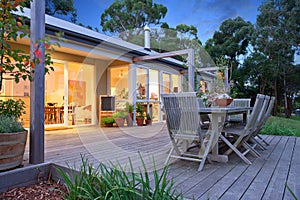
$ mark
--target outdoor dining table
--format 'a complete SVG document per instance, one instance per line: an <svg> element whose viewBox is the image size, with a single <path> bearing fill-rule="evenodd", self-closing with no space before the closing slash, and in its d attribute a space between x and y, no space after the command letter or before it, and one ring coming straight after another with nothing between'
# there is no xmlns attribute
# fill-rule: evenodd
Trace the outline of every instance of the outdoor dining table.
<svg viewBox="0 0 300 200"><path fill-rule="evenodd" d="M243 120L246 121L248 111L252 110L252 108L250 107L200 107L199 110L199 114L210 114L211 116L211 124L210 129L211 129L210 133L211 133L210 137L214 137L212 139L212 149L211 153L210 158L212 161L223 162L228 162L228 155L225 155L219 154L219 150L218 143L220 135L221 135L222 129L224 125L226 117L226 115L243 114Z"/></svg>

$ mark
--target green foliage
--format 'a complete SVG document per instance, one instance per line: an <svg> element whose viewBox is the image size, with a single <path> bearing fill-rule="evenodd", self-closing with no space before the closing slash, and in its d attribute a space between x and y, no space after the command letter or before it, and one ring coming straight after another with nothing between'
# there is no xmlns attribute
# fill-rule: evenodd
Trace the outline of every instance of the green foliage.
<svg viewBox="0 0 300 200"><path fill-rule="evenodd" d="M298 16L300 15L300 5L298 1L282 0L270 0L264 2L259 8L260 13L257 17L256 24L256 28L252 43L254 51L253 58L255 59L252 67L255 67L258 74L257 79L259 79L259 88L261 93L267 93L267 90L272 90L272 93L276 95L277 102L281 105L287 105L286 108L290 113L291 106L288 105L290 100L289 97L294 95L299 89L299 83L300 79L299 70L297 74L297 67L294 66L294 56L297 51L299 52L300 42L299 34L300 28L300 21Z"/></svg>
<svg viewBox="0 0 300 200"><path fill-rule="evenodd" d="M146 117L147 120L152 120L152 117L149 112L148 114L147 112Z"/></svg>
<svg viewBox="0 0 300 200"><path fill-rule="evenodd" d="M49 15L56 16L60 15L64 16L64 19L69 16L70 16L71 22L76 23L77 19L76 20L77 15L77 11L74 7L74 0L46 0L45 11L45 13ZM29 8L30 6L30 0L26 0L26 2L25 6Z"/></svg>
<svg viewBox="0 0 300 200"><path fill-rule="evenodd" d="M25 106L26 108L24 101L20 100L22 99L15 100L11 99L5 100L7 101L0 100L0 115L5 115L9 117L14 117L18 119L24 114L26 113L25 110Z"/></svg>
<svg viewBox="0 0 300 200"><path fill-rule="evenodd" d="M102 199L123 200L152 199L183 199L181 193L177 194L177 192L174 188L174 182L167 179L167 172L168 168L166 166L160 173L154 168L153 174L154 188L150 187L150 174L147 172L146 167L143 161L143 167L145 172L139 171L139 173L134 172L132 163L129 159L131 172L127 172L119 165L114 165L112 164L108 167L101 163L95 168L93 166L87 159L82 156L82 164L78 173L73 166L71 173L67 173L60 169L57 169L65 184L68 192L64 194L64 199L68 200L85 199Z"/></svg>
<svg viewBox="0 0 300 200"><path fill-rule="evenodd" d="M114 119L115 118L126 118L127 117L127 113L123 111L120 111L113 114Z"/></svg>
<svg viewBox="0 0 300 200"><path fill-rule="evenodd" d="M129 113L133 113L134 107L134 105L133 104L129 104L127 101L126 106L126 111Z"/></svg>
<svg viewBox="0 0 300 200"><path fill-rule="evenodd" d="M17 118L13 116L9 116L1 114L0 115L0 133L10 133L24 131L24 129L21 122L19 122Z"/></svg>
<svg viewBox="0 0 300 200"><path fill-rule="evenodd" d="M136 111L138 115L137 117L144 117L144 113L143 106L139 104L137 104Z"/></svg>
<svg viewBox="0 0 300 200"><path fill-rule="evenodd" d="M294 116L293 118L289 119L281 117L275 117L273 116L269 118L263 128L260 132L260 134L276 135L295 136L300 137L300 117L296 117Z"/></svg>
<svg viewBox="0 0 300 200"><path fill-rule="evenodd" d="M49 49L45 54L45 73L48 73L51 69L53 72L53 67L49 67L52 63L49 51L51 46L49 39L45 38L36 42L34 46L33 55L31 60L30 55L26 54L22 49L18 49L12 48L11 43L23 38L30 38L30 31L28 26L26 22L27 18L23 17L16 17L14 13L18 10L15 5L13 1L4 0L6 1L1 1L0 18L0 91L2 84L2 79L10 78L14 79L17 84L20 79L32 81L32 74L34 71L35 66L43 62L42 49ZM26 3L22 1L19 6L20 11L23 12L23 9ZM60 46L57 42L55 45ZM51 48L51 52L55 49ZM4 73L6 76L2 77Z"/></svg>
<svg viewBox="0 0 300 200"><path fill-rule="evenodd" d="M157 25L161 23L160 20L164 18L167 12L167 8L161 4L153 3L153 0L115 0L101 15L101 24L103 32L120 33L125 33L123 38L126 39L131 38L131 30L139 28L138 32L142 30L142 28L147 24L152 24Z"/></svg>
<svg viewBox="0 0 300 200"><path fill-rule="evenodd" d="M291 189L286 182L285 186L292 196L293 196L294 200L298 200L297 196L296 195Z"/></svg>
<svg viewBox="0 0 300 200"><path fill-rule="evenodd" d="M105 117L101 118L101 123L104 124L108 124L115 123L115 121L113 117L108 117L104 118Z"/></svg>
<svg viewBox="0 0 300 200"><path fill-rule="evenodd" d="M251 36L252 31L253 33L253 25L249 22L244 21L241 17L236 17L238 18L225 20L221 25L218 31L215 32L212 38L207 41L205 45L205 48L212 57L217 61L216 59L222 57L220 56L225 56L229 58L231 70L232 73L238 67L237 56L241 55L245 55L247 52L247 48L250 42Z"/></svg>

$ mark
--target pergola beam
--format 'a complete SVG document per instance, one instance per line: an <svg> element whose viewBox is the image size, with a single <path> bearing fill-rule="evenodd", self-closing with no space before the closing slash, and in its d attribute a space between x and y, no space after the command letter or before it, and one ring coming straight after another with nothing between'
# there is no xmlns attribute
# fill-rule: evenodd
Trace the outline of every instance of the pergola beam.
<svg viewBox="0 0 300 200"><path fill-rule="evenodd" d="M197 68L198 73L199 72L206 71L215 71L219 70L219 67L209 67L205 68Z"/></svg>
<svg viewBox="0 0 300 200"><path fill-rule="evenodd" d="M137 57L133 57L132 61L135 62L145 61L149 60L153 60L161 58L172 57L180 55L189 54L189 51L190 53L192 49L186 49L184 50L173 51L171 52L159 53L151 55Z"/></svg>
<svg viewBox="0 0 300 200"><path fill-rule="evenodd" d="M194 64L194 49L190 48L192 49L187 49L169 52L161 53L159 53L151 55L137 57L133 57L132 61L134 62L132 63L138 62L152 60L160 59L161 58L172 57L180 55L184 55L187 54L188 56L187 61L188 59L188 74L189 88L189 92L194 91L194 71L195 73Z"/></svg>

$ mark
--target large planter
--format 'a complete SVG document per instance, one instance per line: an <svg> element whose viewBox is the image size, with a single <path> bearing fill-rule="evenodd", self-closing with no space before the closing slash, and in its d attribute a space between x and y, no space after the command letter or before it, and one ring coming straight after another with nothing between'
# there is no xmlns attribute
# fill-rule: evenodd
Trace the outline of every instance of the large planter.
<svg viewBox="0 0 300 200"><path fill-rule="evenodd" d="M0 133L0 171L14 168L22 164L27 138L27 130L26 130L22 132L10 133Z"/></svg>
<svg viewBox="0 0 300 200"><path fill-rule="evenodd" d="M233 100L232 98L225 98L221 99L216 99L214 102L220 107L225 107L231 104Z"/></svg>
<svg viewBox="0 0 300 200"><path fill-rule="evenodd" d="M115 123L104 123L105 127L113 127L113 124Z"/></svg>
<svg viewBox="0 0 300 200"><path fill-rule="evenodd" d="M115 118L116 123L118 127L123 127L125 122L125 118Z"/></svg>
<svg viewBox="0 0 300 200"><path fill-rule="evenodd" d="M126 118L127 126L133 126L133 113L128 113L127 117Z"/></svg>
<svg viewBox="0 0 300 200"><path fill-rule="evenodd" d="M137 125L139 126L143 126L144 122L144 118L141 117L137 117L136 120Z"/></svg>
<svg viewBox="0 0 300 200"><path fill-rule="evenodd" d="M152 125L152 118L151 120L147 119L145 121L146 126L147 125Z"/></svg>

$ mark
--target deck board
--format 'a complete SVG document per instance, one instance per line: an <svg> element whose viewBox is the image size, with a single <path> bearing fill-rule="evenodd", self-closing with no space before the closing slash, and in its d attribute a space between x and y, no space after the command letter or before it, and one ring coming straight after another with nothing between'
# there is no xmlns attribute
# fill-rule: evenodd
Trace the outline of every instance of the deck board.
<svg viewBox="0 0 300 200"><path fill-rule="evenodd" d="M183 193L185 198L206 199L243 199L247 200L262 199L293 199L291 195L285 187L286 181L299 199L300 191L300 157L298 154L300 151L300 138L281 136L268 136L261 136L270 144L265 151L259 150L261 157L257 159L250 154L246 156L254 163L250 165L245 164L239 157L234 154L229 155L229 163L220 163L214 162L205 164L203 171L199 172L197 170L200 163L173 159L172 158L169 166L168 177L175 181L175 186L178 191ZM62 165L68 165L79 167L81 163L81 155L85 155L95 166L102 162L108 165L110 161L117 163L129 170L128 158L130 157L136 171L143 167L139 155L140 153L143 158L147 167L147 171L151 172L154 166L153 159L157 169L162 169L169 149L171 146L165 124L161 123L146 127L102 128L93 126L87 127L78 127L73 129L46 131L45 136L45 162L53 162ZM25 164L28 163L28 144L25 156ZM151 183L155 184L152 176Z"/></svg>
<svg viewBox="0 0 300 200"><path fill-rule="evenodd" d="M300 158L299 154L300 150L300 140L296 138L295 145L293 151L293 156L292 156L290 169L288 177L287 184L299 199L300 195L300 175L299 171L300 167ZM289 199L294 199L291 194L290 192L286 191L284 197L284 199L291 200Z"/></svg>

